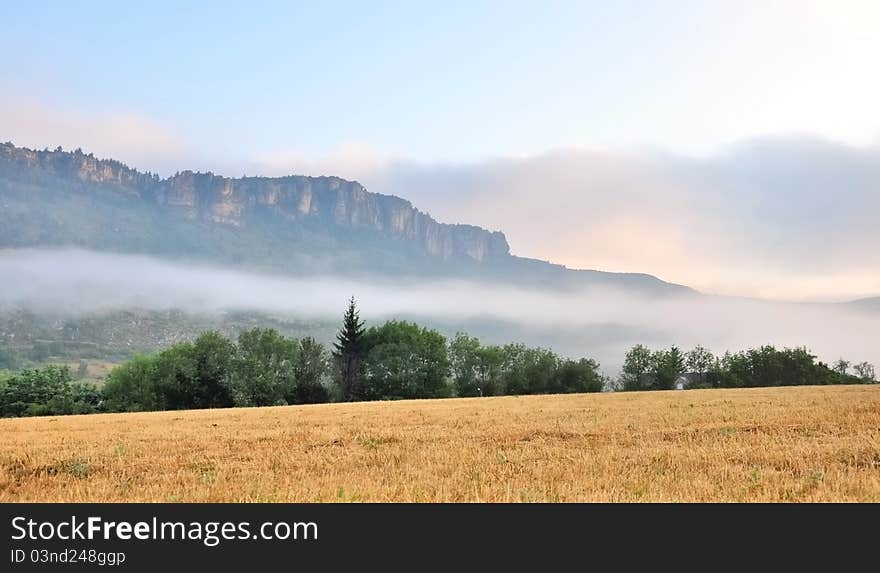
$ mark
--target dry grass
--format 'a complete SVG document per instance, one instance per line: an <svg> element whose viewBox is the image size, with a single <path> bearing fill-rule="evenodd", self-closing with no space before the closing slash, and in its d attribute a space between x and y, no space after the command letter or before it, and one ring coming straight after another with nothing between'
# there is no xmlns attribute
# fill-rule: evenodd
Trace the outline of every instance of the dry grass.
<svg viewBox="0 0 880 573"><path fill-rule="evenodd" d="M738 501L880 501L880 386L852 386L495 398L353 404L0 420L0 501Z"/></svg>

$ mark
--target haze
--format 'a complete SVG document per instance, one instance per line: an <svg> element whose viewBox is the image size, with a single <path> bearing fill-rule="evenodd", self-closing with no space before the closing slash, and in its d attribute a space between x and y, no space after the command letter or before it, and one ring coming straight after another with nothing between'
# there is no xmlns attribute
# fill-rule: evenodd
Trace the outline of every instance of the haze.
<svg viewBox="0 0 880 573"><path fill-rule="evenodd" d="M461 328L492 342L523 342L551 347L567 355L596 357L611 373L619 367L625 350L637 342L659 347L676 344L687 349L699 343L721 353L769 343L779 346L807 346L827 362L843 356L851 360L880 362L880 351L872 334L880 330L880 313L858 313L844 305L773 303L747 299L694 295L672 298L650 299L604 289L560 294L485 283L356 281L338 277L303 278L263 275L145 257L66 249L62 250L0 250L0 307L63 315L98 313L121 309L181 309L194 313L220 313L231 309L338 320L349 295L357 296L364 317L371 325L391 317L409 318L440 327L449 334Z"/></svg>

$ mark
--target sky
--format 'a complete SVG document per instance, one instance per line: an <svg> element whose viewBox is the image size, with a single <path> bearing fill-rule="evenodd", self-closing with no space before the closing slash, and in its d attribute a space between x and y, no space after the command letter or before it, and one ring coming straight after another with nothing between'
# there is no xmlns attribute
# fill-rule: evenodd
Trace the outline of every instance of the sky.
<svg viewBox="0 0 880 573"><path fill-rule="evenodd" d="M226 175L333 174L362 181L370 190L401 195L445 221L471 223L504 230L515 253L578 267L645 272L711 292L788 299L836 299L880 294L880 232L876 220L880 131L880 79L875 62L880 51L880 6L875 0L531 2L383 2L77 2L7 3L0 27L0 140L33 147L77 147L165 175L184 169L209 170ZM827 214L832 227L821 226L815 217Z"/></svg>

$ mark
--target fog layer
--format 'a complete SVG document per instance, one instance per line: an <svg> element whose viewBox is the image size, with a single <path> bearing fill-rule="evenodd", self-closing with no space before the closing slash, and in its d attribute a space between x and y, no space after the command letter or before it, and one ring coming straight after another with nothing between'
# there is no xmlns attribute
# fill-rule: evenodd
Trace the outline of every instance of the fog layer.
<svg viewBox="0 0 880 573"><path fill-rule="evenodd" d="M520 342L551 347L566 355L596 357L609 370L617 369L627 348L638 342L654 346L675 344L687 348L699 343L719 353L769 343L781 346L807 346L826 361L842 358L880 362L880 315L837 304L797 304L700 295L652 299L601 288L572 293L546 292L509 285L455 281L427 282L368 282L340 277L295 277L264 275L138 256L68 250L0 250L0 310L24 309L39 313L78 315L132 308L161 310L180 309L195 313L218 313L231 310L255 311L293 316L335 319L340 317L349 296L357 297L363 318L370 324L393 317L404 317L440 327L448 333L462 328L493 342Z"/></svg>

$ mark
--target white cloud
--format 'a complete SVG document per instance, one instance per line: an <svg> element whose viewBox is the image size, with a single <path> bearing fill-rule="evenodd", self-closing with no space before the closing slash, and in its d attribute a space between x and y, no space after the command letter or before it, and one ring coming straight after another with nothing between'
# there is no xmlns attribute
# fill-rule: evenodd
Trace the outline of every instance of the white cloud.
<svg viewBox="0 0 880 573"><path fill-rule="evenodd" d="M360 180L371 191L403 196L444 222L465 222L505 232L515 254L548 260L578 268L650 273L709 292L786 299L843 299L880 294L880 147L854 147L806 137L753 139L730 147L712 157L697 159L647 151L562 150L535 156L461 165L428 165L385 158L366 167L330 156L316 163L331 172Z"/></svg>
<svg viewBox="0 0 880 573"><path fill-rule="evenodd" d="M45 147L54 148L59 145L66 149L81 148L98 156L117 159L142 170L151 170L165 174L179 167L189 153L182 137L175 130L161 122L137 112L129 111L104 111L92 113L19 99L8 94L0 96L0 137L4 141L11 141L17 145L40 149Z"/></svg>

